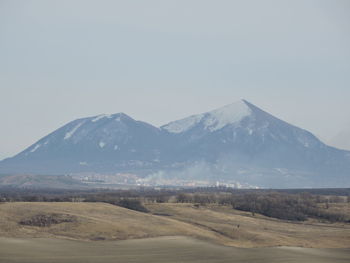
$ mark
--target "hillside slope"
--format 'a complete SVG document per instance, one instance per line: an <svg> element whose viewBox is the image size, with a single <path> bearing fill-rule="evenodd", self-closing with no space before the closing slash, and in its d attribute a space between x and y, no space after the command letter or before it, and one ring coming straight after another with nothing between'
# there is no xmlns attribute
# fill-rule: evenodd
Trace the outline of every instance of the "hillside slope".
<svg viewBox="0 0 350 263"><path fill-rule="evenodd" d="M32 237L51 238L60 238L84 240L118 240L167 236L186 236L230 246L241 247L290 246L328 248L348 248L350 243L350 224L324 224L312 222L296 223L259 216L253 217L248 213L236 211L228 207L195 207L190 204L150 204L146 207L152 212L146 214L103 203L37 203L10 203L0 204L0 237L14 238L28 238ZM53 213L64 218L72 217L76 220L45 226L20 225L19 222L30 219L37 215L52 215Z"/></svg>

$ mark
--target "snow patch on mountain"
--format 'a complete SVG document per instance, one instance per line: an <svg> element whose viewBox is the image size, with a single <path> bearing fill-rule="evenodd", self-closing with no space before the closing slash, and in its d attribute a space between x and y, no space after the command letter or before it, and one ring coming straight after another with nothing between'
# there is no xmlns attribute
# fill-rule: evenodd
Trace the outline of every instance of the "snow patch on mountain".
<svg viewBox="0 0 350 263"><path fill-rule="evenodd" d="M37 144L37 146L36 144L34 148L30 150L31 153L35 152L40 146L41 148L41 144Z"/></svg>
<svg viewBox="0 0 350 263"><path fill-rule="evenodd" d="M247 116L249 116L252 112L248 105L242 100L235 103L227 105L223 107L209 112L191 116L177 121L172 122L162 127L166 130L171 133L181 133L189 130L197 124L203 122L204 128L212 132L220 129L230 124L236 123L240 121Z"/></svg>
<svg viewBox="0 0 350 263"><path fill-rule="evenodd" d="M198 115L194 115L184 119L173 122L165 126L164 125L164 129L171 133L180 133L184 132L188 130L200 122L204 115L205 114L202 114Z"/></svg>
<svg viewBox="0 0 350 263"><path fill-rule="evenodd" d="M205 128L211 131L215 131L220 129L226 126L227 125L235 123L240 121L245 117L250 115L251 113L251 109L246 105L244 101L239 101L237 102L212 111L207 114L204 122L205 126Z"/></svg>
<svg viewBox="0 0 350 263"><path fill-rule="evenodd" d="M65 140L66 140L72 137L75 132L83 125L85 121L81 121L83 122L78 123L75 127L65 134L64 139Z"/></svg>
<svg viewBox="0 0 350 263"><path fill-rule="evenodd" d="M92 119L91 122L96 122L100 120L100 119L107 118L112 118L112 115L110 114L102 114L100 115L99 115Z"/></svg>

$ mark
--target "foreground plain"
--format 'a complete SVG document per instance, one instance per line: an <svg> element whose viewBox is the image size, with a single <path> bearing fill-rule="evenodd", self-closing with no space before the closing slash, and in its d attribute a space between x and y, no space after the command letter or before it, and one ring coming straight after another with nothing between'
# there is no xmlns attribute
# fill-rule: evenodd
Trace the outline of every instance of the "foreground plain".
<svg viewBox="0 0 350 263"><path fill-rule="evenodd" d="M121 241L101 241L95 242L37 238L25 239L0 238L0 263L89 263L97 262L101 263L118 262L128 263L149 262L203 262L210 263L219 262L223 263L228 262L236 263L234 262L275 263L279 262L292 263L342 263L349 262L350 254L350 249L320 249L285 247L261 248L237 248L221 246L206 242L184 237L162 237L158 238L140 239Z"/></svg>

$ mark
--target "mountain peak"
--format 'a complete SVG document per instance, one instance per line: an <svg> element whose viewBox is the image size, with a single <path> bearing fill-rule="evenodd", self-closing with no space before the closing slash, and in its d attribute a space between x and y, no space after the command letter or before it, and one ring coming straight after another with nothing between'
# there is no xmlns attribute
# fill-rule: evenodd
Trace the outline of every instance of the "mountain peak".
<svg viewBox="0 0 350 263"><path fill-rule="evenodd" d="M92 118L91 120L92 122L96 122L102 119L107 118L111 118L114 116L110 114L99 114L101 115L97 115L90 118Z"/></svg>
<svg viewBox="0 0 350 263"><path fill-rule="evenodd" d="M126 114L122 112L118 113L112 114L102 114L91 117L91 122L97 122L103 119L113 119L118 121L123 120L134 120L131 117Z"/></svg>
<svg viewBox="0 0 350 263"><path fill-rule="evenodd" d="M251 114L251 110L246 101L244 100L239 100L239 101L232 103L220 108L204 113L190 116L190 117L175 121L161 127L171 133L181 133L191 129L196 125L200 123L202 124L204 128L210 131L215 131L220 129L229 124L232 124L240 121Z"/></svg>
<svg viewBox="0 0 350 263"><path fill-rule="evenodd" d="M220 129L229 124L232 124L238 122L251 114L251 110L244 100L240 100L240 101L235 102L209 112L205 114L205 119L204 124L207 129L211 131L214 131Z"/></svg>

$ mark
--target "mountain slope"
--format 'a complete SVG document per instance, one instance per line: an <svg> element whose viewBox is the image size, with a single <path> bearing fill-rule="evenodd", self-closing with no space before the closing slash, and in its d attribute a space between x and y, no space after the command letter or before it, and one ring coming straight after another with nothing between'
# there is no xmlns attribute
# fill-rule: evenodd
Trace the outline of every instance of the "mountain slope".
<svg viewBox="0 0 350 263"><path fill-rule="evenodd" d="M349 128L344 130L339 133L333 138L329 141L329 144L335 147L346 150L350 150L350 126L349 124Z"/></svg>
<svg viewBox="0 0 350 263"><path fill-rule="evenodd" d="M285 187L342 186L349 185L350 159L350 152L327 146L312 134L277 118L246 101L242 100L215 110L172 122L159 128L143 122L137 121L122 113L111 115L102 115L75 120L45 137L14 157L0 162L0 172L45 173L51 174L91 172L96 173L114 173L123 172L132 173L145 178L155 178L158 183L165 182L161 179L197 180L235 182L266 187Z"/></svg>

